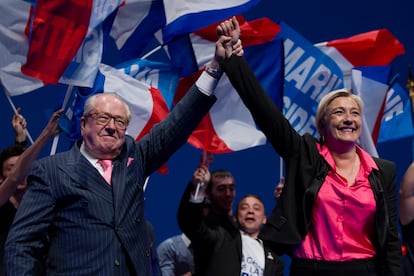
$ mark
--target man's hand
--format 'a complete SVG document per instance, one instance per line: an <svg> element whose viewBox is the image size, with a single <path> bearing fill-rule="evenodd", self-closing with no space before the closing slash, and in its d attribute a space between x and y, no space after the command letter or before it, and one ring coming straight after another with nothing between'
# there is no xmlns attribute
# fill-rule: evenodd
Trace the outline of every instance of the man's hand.
<svg viewBox="0 0 414 276"><path fill-rule="evenodd" d="M234 15L231 19L224 21L218 25L216 31L219 38L219 42L221 42L223 47L225 48L225 57L229 57L233 54L239 55L239 56L243 55L243 50L241 42L239 38L240 36L240 26L238 21ZM220 41L220 39L221 37L227 38ZM217 48L217 43L216 46Z"/></svg>

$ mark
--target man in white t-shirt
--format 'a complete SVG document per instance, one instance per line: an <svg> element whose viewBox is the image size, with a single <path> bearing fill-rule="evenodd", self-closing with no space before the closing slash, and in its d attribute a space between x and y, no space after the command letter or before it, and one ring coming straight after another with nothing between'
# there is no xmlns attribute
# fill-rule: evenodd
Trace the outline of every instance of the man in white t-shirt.
<svg viewBox="0 0 414 276"><path fill-rule="evenodd" d="M208 276L212 275L225 276L233 276L237 275L248 276L283 276L283 263L280 258L257 238L261 227L266 221L264 206L259 197L255 195L244 196L238 205L236 217L232 213L232 207L235 196L235 185L234 178L231 173L225 170L216 170L210 174L206 167L200 167L195 172L192 180L187 187L182 197L178 212L178 223L181 229L191 240L193 247L195 270L195 276ZM198 188L199 182L208 184ZM209 211L204 212L207 204Z"/></svg>
<svg viewBox="0 0 414 276"><path fill-rule="evenodd" d="M237 219L240 229L242 244L242 258L241 275L263 275L265 263L265 259L262 241L257 238L260 231L261 226L266 222L266 218L264 210L264 205L258 197L254 195L248 195L239 202L237 209Z"/></svg>

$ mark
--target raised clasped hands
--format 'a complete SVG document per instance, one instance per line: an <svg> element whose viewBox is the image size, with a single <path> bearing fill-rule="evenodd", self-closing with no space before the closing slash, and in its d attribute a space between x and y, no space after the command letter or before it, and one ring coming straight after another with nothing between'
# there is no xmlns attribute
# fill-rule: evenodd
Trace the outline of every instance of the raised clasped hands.
<svg viewBox="0 0 414 276"><path fill-rule="evenodd" d="M237 55L242 56L244 53L241 41L239 38L240 36L240 28L239 23L235 16L230 19L226 20L222 22L218 25L216 30L218 38L216 45L215 59L219 62L225 58L229 58L233 54Z"/></svg>

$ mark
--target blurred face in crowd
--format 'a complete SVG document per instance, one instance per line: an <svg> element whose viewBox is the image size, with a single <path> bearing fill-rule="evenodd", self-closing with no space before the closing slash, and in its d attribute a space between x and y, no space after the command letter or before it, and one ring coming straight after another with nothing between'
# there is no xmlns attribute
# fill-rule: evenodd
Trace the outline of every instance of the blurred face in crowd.
<svg viewBox="0 0 414 276"><path fill-rule="evenodd" d="M226 214L231 215L236 193L235 188L234 178L231 176L213 176L211 184L212 184L211 189L208 194L208 198L210 202L211 208L222 214Z"/></svg>
<svg viewBox="0 0 414 276"><path fill-rule="evenodd" d="M240 201L238 205L237 212L237 219L240 228L250 236L257 237L263 224L266 223L265 209L263 204L261 200L254 196L247 196Z"/></svg>
<svg viewBox="0 0 414 276"><path fill-rule="evenodd" d="M81 120L81 130L86 150L95 157L101 159L112 159L119 155L122 146L125 140L126 127L127 127L129 120L129 113L126 104L120 99L111 94L104 93L98 95L89 106L85 106L85 113Z"/></svg>
<svg viewBox="0 0 414 276"><path fill-rule="evenodd" d="M13 169L19 157L20 156L14 156L10 157L3 162L2 173L2 180L3 180L9 176ZM26 180L25 180L17 186L17 190L23 190L25 189L27 185ZM1 180L0 184L2 182Z"/></svg>

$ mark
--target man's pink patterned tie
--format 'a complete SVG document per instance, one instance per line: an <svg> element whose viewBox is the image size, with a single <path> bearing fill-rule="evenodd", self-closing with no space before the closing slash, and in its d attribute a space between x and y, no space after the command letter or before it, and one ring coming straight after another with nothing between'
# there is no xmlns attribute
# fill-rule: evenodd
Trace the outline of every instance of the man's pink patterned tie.
<svg viewBox="0 0 414 276"><path fill-rule="evenodd" d="M108 159L102 159L97 162L103 167L104 172L103 176L105 180L106 180L109 185L111 185L112 166L112 160Z"/></svg>

